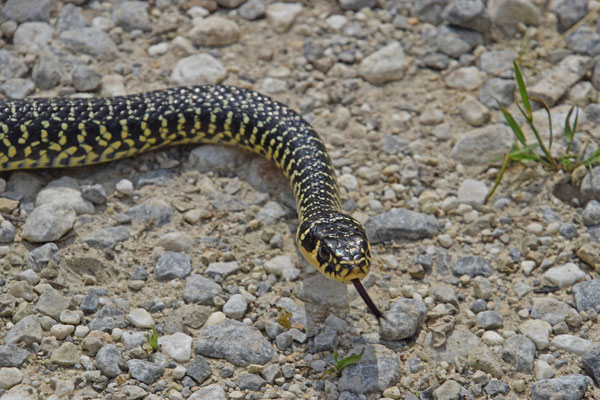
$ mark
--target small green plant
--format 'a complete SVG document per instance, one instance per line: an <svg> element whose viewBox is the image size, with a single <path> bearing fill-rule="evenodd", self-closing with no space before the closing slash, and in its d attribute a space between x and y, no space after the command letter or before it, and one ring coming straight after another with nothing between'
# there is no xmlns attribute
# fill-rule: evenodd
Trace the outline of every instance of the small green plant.
<svg viewBox="0 0 600 400"><path fill-rule="evenodd" d="M366 348L363 348L361 352L357 354L353 354L338 360L337 350L334 350L334 357L335 365L325 371L320 377L320 379L329 374L334 374L340 375L344 368L359 362L364 354Z"/></svg>
<svg viewBox="0 0 600 400"><path fill-rule="evenodd" d="M521 99L521 104L516 104L535 137L537 143L528 143L521 127L511 113L502 104L498 103L504 117L518 141L510 152L506 154L495 182L485 199L486 204L494 193L501 181L508 166L512 162L519 162L524 163L528 161L538 162L553 171L560 171L571 172L582 165L589 169L600 160L600 148L596 149L590 156L583 158L583 150L577 154L571 153L575 133L577 129L579 111L578 107L571 107L565 120L564 135L567 142L567 148L564 154L557 157L551 155L553 140L551 113L549 107L544 101L529 96L521 71L517 62L513 62L515 77ZM533 113L531 105L532 101L541 105L545 110L548 116L549 128L549 135L548 146L544 143L534 122ZM541 149L541 155L534 150ZM571 122L574 113L574 120Z"/></svg>
<svg viewBox="0 0 600 400"><path fill-rule="evenodd" d="M152 333L147 336L147 342L150 348L151 352L155 352L158 347L158 336L154 327L152 329Z"/></svg>

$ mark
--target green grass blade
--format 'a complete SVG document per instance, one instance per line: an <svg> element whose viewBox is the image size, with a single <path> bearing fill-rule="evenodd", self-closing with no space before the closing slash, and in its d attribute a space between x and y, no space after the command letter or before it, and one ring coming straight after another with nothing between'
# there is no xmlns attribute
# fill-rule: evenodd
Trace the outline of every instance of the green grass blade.
<svg viewBox="0 0 600 400"><path fill-rule="evenodd" d="M565 120L564 131L565 137L567 141L568 146L566 152L569 153L572 147L578 121L578 107L573 106L570 109ZM570 124L571 115L575 109L575 119L573 125Z"/></svg>
<svg viewBox="0 0 600 400"><path fill-rule="evenodd" d="M584 164L590 166L596 163L600 160L600 148L597 148L595 152L584 160Z"/></svg>
<svg viewBox="0 0 600 400"><path fill-rule="evenodd" d="M517 62L513 61L515 76L524 107L527 111L528 119L532 119L532 110L531 105L525 84L523 78L521 71Z"/></svg>
<svg viewBox="0 0 600 400"><path fill-rule="evenodd" d="M517 138L523 145L527 145L526 139L521 128L512 115L499 101L497 101L503 115L505 119L509 125L511 129Z"/></svg>
<svg viewBox="0 0 600 400"><path fill-rule="evenodd" d="M346 357L338 361L336 359L336 369L339 373L340 372L345 368L351 365L358 363L361 359L364 354L365 350L365 348L363 348L361 352L358 354L354 354Z"/></svg>

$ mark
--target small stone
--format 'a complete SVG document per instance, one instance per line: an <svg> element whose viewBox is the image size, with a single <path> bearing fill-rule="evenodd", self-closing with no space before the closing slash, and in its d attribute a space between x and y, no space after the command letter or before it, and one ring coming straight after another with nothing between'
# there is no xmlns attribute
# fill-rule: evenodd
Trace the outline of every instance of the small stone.
<svg viewBox="0 0 600 400"><path fill-rule="evenodd" d="M465 203L471 205L482 205L488 192L487 185L483 182L477 180L471 179L465 179L461 184L458 189L458 202Z"/></svg>
<svg viewBox="0 0 600 400"><path fill-rule="evenodd" d="M62 366L72 366L78 363L81 355L80 354L77 346L70 342L66 342L52 352L50 360L55 363Z"/></svg>
<svg viewBox="0 0 600 400"><path fill-rule="evenodd" d="M75 328L73 325L60 324L56 324L52 326L50 330L50 334L55 337L59 340L62 340L74 332Z"/></svg>
<svg viewBox="0 0 600 400"><path fill-rule="evenodd" d="M584 375L578 374L574 374L570 375L566 375L551 379L541 380L533 383L531 387L531 400L544 400L558 397L560 398L572 400L578 400L583 399L587 388L587 379Z"/></svg>
<svg viewBox="0 0 600 400"><path fill-rule="evenodd" d="M113 8L112 19L115 25L121 27L126 31L130 32L136 30L151 31L153 26L150 20L150 17L148 11L148 3L143 1L124 1L114 5Z"/></svg>
<svg viewBox="0 0 600 400"><path fill-rule="evenodd" d="M316 352L329 351L331 352L335 350L338 344L338 336L336 331L330 329L326 329L314 337L314 344Z"/></svg>
<svg viewBox="0 0 600 400"><path fill-rule="evenodd" d="M588 351L598 347L598 344L590 340L588 340L575 336L567 334L556 335L552 340L551 343L555 348L571 353L582 356L584 354Z"/></svg>
<svg viewBox="0 0 600 400"><path fill-rule="evenodd" d="M115 185L116 190L125 195L131 196L133 194L134 188L133 184L130 180L126 179L122 179L117 182L116 187Z"/></svg>
<svg viewBox="0 0 600 400"><path fill-rule="evenodd" d="M488 109L482 104L474 98L470 96L463 100L460 106L460 110L461 116L469 125L477 127L481 126L488 122L490 118L490 114Z"/></svg>
<svg viewBox="0 0 600 400"><path fill-rule="evenodd" d="M53 204L43 204L33 210L27 219L23 227L22 234L23 238L34 243L55 241L59 239L72 228L75 221L76 215L75 211L71 207L57 206Z"/></svg>
<svg viewBox="0 0 600 400"><path fill-rule="evenodd" d="M600 349L596 348L587 351L582 358L582 362L583 370L593 379L596 384L600 381Z"/></svg>
<svg viewBox="0 0 600 400"><path fill-rule="evenodd" d="M36 304L36 309L42 313L51 317L56 320L60 320L60 314L65 310L71 305L71 299L62 295L54 289L46 289L40 296Z"/></svg>
<svg viewBox="0 0 600 400"><path fill-rule="evenodd" d="M518 30L518 25L521 24L537 26L542 19L542 15L535 3L528 0L498 0L488 4L488 9L492 22L500 32L510 36L515 34Z"/></svg>
<svg viewBox="0 0 600 400"><path fill-rule="evenodd" d="M200 385L213 374L210 366L206 360L201 356L197 356L194 360L186 365L186 375L190 377L196 381Z"/></svg>
<svg viewBox="0 0 600 400"><path fill-rule="evenodd" d="M488 74L491 75L506 79L513 79L513 62L517 55L513 50L508 49L506 50L496 50L483 52L479 59L480 68Z"/></svg>
<svg viewBox="0 0 600 400"><path fill-rule="evenodd" d="M489 383L485 386L485 390L488 395L492 396L504 394L505 396L510 390L510 388L508 384L500 380L496 379L491 379Z"/></svg>
<svg viewBox="0 0 600 400"><path fill-rule="evenodd" d="M122 359L121 353L119 349L115 345L111 344L106 344L100 348L96 354L95 359L95 363L96 367L100 370L102 374L109 378L113 378L117 376L122 373L121 369L119 366L119 364Z"/></svg>
<svg viewBox="0 0 600 400"><path fill-rule="evenodd" d="M0 369L0 389L7 390L21 383L24 377L23 373L18 369L14 367L4 367Z"/></svg>
<svg viewBox="0 0 600 400"><path fill-rule="evenodd" d="M365 351L359 363L349 366L342 371L342 376L339 380L338 385L338 391L349 391L362 394L372 392L381 392L398 380L400 363L398 356L394 351L388 349L384 346L377 344L365 346Z"/></svg>
<svg viewBox="0 0 600 400"><path fill-rule="evenodd" d="M590 200L586 206L582 214L583 221L584 225L588 226L592 226L600 224L600 202L594 200Z"/></svg>
<svg viewBox="0 0 600 400"><path fill-rule="evenodd" d="M59 38L71 51L75 52L88 54L100 60L110 61L117 57L117 47L109 35L105 32L97 28L87 27L70 29L60 33Z"/></svg>
<svg viewBox="0 0 600 400"><path fill-rule="evenodd" d="M2 13L6 18L20 23L28 21L48 21L50 17L50 12L54 5L52 0L7 0L7 1L2 9Z"/></svg>
<svg viewBox="0 0 600 400"><path fill-rule="evenodd" d="M420 0L415 2L413 9L415 16L421 21L429 23L433 25L439 25L443 21L442 16L442 12L448 3L448 0Z"/></svg>
<svg viewBox="0 0 600 400"><path fill-rule="evenodd" d="M132 359L127 362L127 366L132 377L148 385L150 385L160 378L164 371L164 366L150 362L137 359Z"/></svg>
<svg viewBox="0 0 600 400"><path fill-rule="evenodd" d="M534 343L526 337L522 335L515 335L506 340L502 350L502 359L513 367L516 372L521 372L530 374L533 373L533 366L536 349Z"/></svg>
<svg viewBox="0 0 600 400"><path fill-rule="evenodd" d="M596 313L600 313L600 280L596 279L593 279L589 281L576 284L573 288L574 299L578 311L594 310Z"/></svg>
<svg viewBox="0 0 600 400"><path fill-rule="evenodd" d="M450 3L444 10L441 17L449 24L465 28L484 33L487 33L491 26L491 20L484 3L480 0L456 0L448 2Z"/></svg>
<svg viewBox="0 0 600 400"><path fill-rule="evenodd" d="M482 84L484 80L485 74L476 67L462 67L452 72L445 77L445 81L447 86L452 89L469 90L473 90L478 88Z"/></svg>
<svg viewBox="0 0 600 400"><path fill-rule="evenodd" d="M155 323L151 315L145 309L141 308L133 308L127 315L127 320L137 328L148 329L154 327Z"/></svg>
<svg viewBox="0 0 600 400"><path fill-rule="evenodd" d="M56 29L58 33L71 29L81 28L89 26L87 19L85 17L81 11L81 8L76 6L72 4L67 4L60 9L56 24Z"/></svg>
<svg viewBox="0 0 600 400"><path fill-rule="evenodd" d="M299 270L289 256L277 256L272 259L265 262L264 267L265 271L282 277L287 280L296 280L300 274Z"/></svg>
<svg viewBox="0 0 600 400"><path fill-rule="evenodd" d="M489 261L482 257L476 256L467 256L458 259L452 267L453 274L458 277L465 275L474 278L477 276L482 276L486 277L492 275L493 271L491 268Z"/></svg>
<svg viewBox="0 0 600 400"><path fill-rule="evenodd" d="M557 299L548 297L549 298L533 298L532 301L533 304L531 312L531 317L537 319L541 319L547 322L551 325L555 325L565 320L571 309L567 304Z"/></svg>
<svg viewBox="0 0 600 400"><path fill-rule="evenodd" d="M228 262L220 262L210 263L204 273L207 276L219 282L221 282L229 276L236 273L240 270L239 264L235 261Z"/></svg>
<svg viewBox="0 0 600 400"><path fill-rule="evenodd" d="M454 399L467 398L471 397L468 391L456 381L450 379L445 381L442 385L433 391L433 398L436 400L450 400Z"/></svg>
<svg viewBox="0 0 600 400"><path fill-rule="evenodd" d="M224 389L218 384L210 384L212 385L205 386L194 392L187 400L227 400Z"/></svg>
<svg viewBox="0 0 600 400"><path fill-rule="evenodd" d="M163 352L177 362L188 362L190 359L192 354L191 350L192 344L192 337L181 332L177 332L171 335L159 336L158 342Z"/></svg>
<svg viewBox="0 0 600 400"><path fill-rule="evenodd" d="M103 249L113 249L117 244L126 240L130 237L130 232L126 227L120 226L112 227L105 228L95 231L89 236L83 238L83 241L92 247Z"/></svg>
<svg viewBox="0 0 600 400"><path fill-rule="evenodd" d="M588 12L588 2L585 0L556 0L552 2L551 10L555 13L558 20L558 30L561 34L566 31L583 18Z"/></svg>
<svg viewBox="0 0 600 400"><path fill-rule="evenodd" d="M490 78L481 86L478 97L480 102L488 108L500 109L500 105L507 107L514 102L514 93L516 86L514 81L510 79L494 78Z"/></svg>
<svg viewBox="0 0 600 400"><path fill-rule="evenodd" d="M249 373L244 373L237 379L236 383L238 387L242 390L247 390L256 392L260 390L267 382L259 376L255 374Z"/></svg>
<svg viewBox="0 0 600 400"><path fill-rule="evenodd" d="M186 253L180 252L165 251L158 260L155 267L155 275L157 280L162 281L177 279L185 279L191 272L191 259Z"/></svg>
<svg viewBox="0 0 600 400"><path fill-rule="evenodd" d="M465 165L480 165L487 164L496 157L504 156L505 153L511 149L514 141L514 137L510 130L506 125L500 124L492 124L483 127L474 129L463 134L461 136L454 146L451 152L451 157Z"/></svg>
<svg viewBox="0 0 600 400"><path fill-rule="evenodd" d="M205 278L203 276L196 274L192 274L186 278L186 284L183 293L183 298L186 303L198 303L206 305L211 305L213 302L213 298L221 295L222 290L220 286L213 281Z"/></svg>
<svg viewBox="0 0 600 400"><path fill-rule="evenodd" d="M426 316L427 308L422 300L400 298L393 303L380 327L380 335L382 339L389 340L397 340L407 338L413 336L421 326Z"/></svg>
<svg viewBox="0 0 600 400"><path fill-rule="evenodd" d="M262 17L266 14L266 3L262 0L247 0L239 9L239 13L242 18L249 20L254 20L258 19Z"/></svg>
<svg viewBox="0 0 600 400"><path fill-rule="evenodd" d="M484 311L477 314L477 322L479 326L486 330L493 329L501 328L503 323L503 319L502 315L495 311Z"/></svg>
<svg viewBox="0 0 600 400"><path fill-rule="evenodd" d="M52 26L44 22L26 22L19 25L19 26L14 33L13 40L14 45L27 50L27 52L32 53L39 52L46 47L54 34L54 30Z"/></svg>
<svg viewBox="0 0 600 400"><path fill-rule="evenodd" d="M288 3L278 2L268 5L266 11L266 15L267 21L274 31L278 33L282 33L290 29L298 15L302 12L302 5L299 3Z"/></svg>
<svg viewBox="0 0 600 400"><path fill-rule="evenodd" d="M219 61L209 54L205 53L200 53L180 59L175 65L170 78L173 83L180 86L186 86L206 84L218 84L222 82L227 75L227 69Z"/></svg>
<svg viewBox="0 0 600 400"><path fill-rule="evenodd" d="M573 263L568 263L555 267L553 267L546 271L543 276L546 279L560 288L563 288L571 286L579 281L583 280L586 276L586 273L579 268L580 267Z"/></svg>
<svg viewBox="0 0 600 400"><path fill-rule="evenodd" d="M40 343L42 339L42 329L38 317L34 315L28 315L17 322L13 327L8 330L4 339L4 344L14 344L22 342L28 345L32 343Z"/></svg>
<svg viewBox="0 0 600 400"><path fill-rule="evenodd" d="M381 84L401 79L409 65L409 59L405 56L403 46L398 42L394 42L376 51L362 60L358 68L359 75L372 84Z"/></svg>
<svg viewBox="0 0 600 400"><path fill-rule="evenodd" d="M554 375L554 369L546 362L542 360L536 360L534 366L534 373L535 377L539 380L552 378Z"/></svg>
<svg viewBox="0 0 600 400"><path fill-rule="evenodd" d="M12 344L6 345L0 345L0 367L20 367L30 355L30 352L17 346Z"/></svg>
<svg viewBox="0 0 600 400"><path fill-rule="evenodd" d="M196 46L224 46L232 44L238 41L240 36L240 28L235 22L226 18L215 15L198 21L187 33L186 36L193 41Z"/></svg>
<svg viewBox="0 0 600 400"><path fill-rule="evenodd" d="M365 224L366 229L371 242L375 244L392 241L407 240L418 240L435 236L441 228L437 219L425 214L412 211L402 208L393 208L392 210L381 213L369 218Z"/></svg>
<svg viewBox="0 0 600 400"><path fill-rule="evenodd" d="M548 347L549 343L549 336L552 331L552 326L548 322L541 320L529 320L522 323L519 327L519 331L525 336L531 340L535 345L537 350L542 350Z"/></svg>
<svg viewBox="0 0 600 400"><path fill-rule="evenodd" d="M92 185L81 185L81 195L83 199L91 202L94 204L101 205L106 203L107 197L105 190L103 186L99 184ZM85 81L89 81L87 77Z"/></svg>
<svg viewBox="0 0 600 400"><path fill-rule="evenodd" d="M240 294L233 294L230 298L223 306L223 311L227 317L238 320L242 318L246 311L248 306L246 298Z"/></svg>
<svg viewBox="0 0 600 400"><path fill-rule="evenodd" d="M282 371L279 365L273 364L270 365L266 367L265 367L261 373L261 375L266 382L270 384L274 383L276 379L282 376Z"/></svg>

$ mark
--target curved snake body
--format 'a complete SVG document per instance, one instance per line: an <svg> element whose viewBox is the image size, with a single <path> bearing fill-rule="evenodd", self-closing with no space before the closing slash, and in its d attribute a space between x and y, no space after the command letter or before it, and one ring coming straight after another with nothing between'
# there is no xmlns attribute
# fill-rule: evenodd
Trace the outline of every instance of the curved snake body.
<svg viewBox="0 0 600 400"><path fill-rule="evenodd" d="M254 91L230 86L196 86L169 89L119 97L82 99L78 98L26 99L0 100L0 170L10 170L80 166L106 162L171 145L199 143L218 143L242 147L274 161L288 178L296 199L299 218L297 241L299 248L306 259L321 272L331 279L354 284L373 313L379 318L381 315L359 282L369 271L371 254L365 230L357 221L342 211L333 168L323 142L311 126L297 113L286 106Z"/></svg>

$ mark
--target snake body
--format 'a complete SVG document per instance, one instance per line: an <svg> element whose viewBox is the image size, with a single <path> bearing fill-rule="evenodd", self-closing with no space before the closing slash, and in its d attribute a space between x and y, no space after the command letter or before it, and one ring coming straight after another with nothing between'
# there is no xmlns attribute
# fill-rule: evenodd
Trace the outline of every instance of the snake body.
<svg viewBox="0 0 600 400"><path fill-rule="evenodd" d="M381 314L373 304L359 281L368 274L371 262L371 253L366 233L362 225L342 210L333 167L322 140L310 125L297 113L286 106L254 91L235 87L217 85L176 88L149 92L135 95L102 98L0 99L0 170L11 170L81 166L111 161L172 145L199 143L218 143L242 147L272 160L288 178L296 199L299 222L296 239L299 249L308 262L330 279L354 284L373 313L379 318Z"/></svg>

